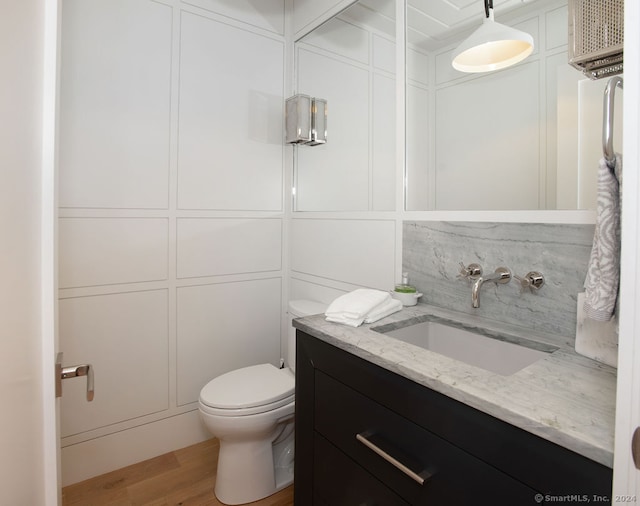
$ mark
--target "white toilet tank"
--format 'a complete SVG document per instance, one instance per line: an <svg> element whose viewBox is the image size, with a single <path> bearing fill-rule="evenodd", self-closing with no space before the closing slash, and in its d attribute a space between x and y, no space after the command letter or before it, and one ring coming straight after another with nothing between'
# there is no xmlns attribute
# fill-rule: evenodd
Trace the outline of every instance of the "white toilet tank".
<svg viewBox="0 0 640 506"><path fill-rule="evenodd" d="M287 359L289 368L295 372L296 343L295 334L296 336L296 330L292 325L292 319L307 316L315 314L324 313L328 305L316 301L301 299L289 301L288 314L288 348Z"/></svg>

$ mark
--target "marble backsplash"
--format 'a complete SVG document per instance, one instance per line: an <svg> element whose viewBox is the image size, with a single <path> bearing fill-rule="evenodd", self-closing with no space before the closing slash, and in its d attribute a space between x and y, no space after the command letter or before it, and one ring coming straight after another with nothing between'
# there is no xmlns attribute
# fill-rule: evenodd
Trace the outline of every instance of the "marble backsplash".
<svg viewBox="0 0 640 506"><path fill-rule="evenodd" d="M403 225L403 271L409 272L410 282L424 294L421 302L467 314L483 319L524 327L534 332L561 336L575 340L577 294L582 291L593 239L594 225L454 222L406 221ZM467 280L458 278L461 261L466 265L474 262L481 265L485 274L491 273L498 267L504 266L523 278L529 271L539 271L544 275L545 285L537 292L521 291L520 282L515 279L501 286L487 281L480 290L480 308L471 308L471 285Z"/></svg>

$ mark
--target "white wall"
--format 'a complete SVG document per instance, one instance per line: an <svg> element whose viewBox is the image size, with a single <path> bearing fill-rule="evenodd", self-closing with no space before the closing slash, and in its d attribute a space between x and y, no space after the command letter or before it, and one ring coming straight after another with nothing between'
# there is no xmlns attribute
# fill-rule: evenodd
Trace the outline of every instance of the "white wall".
<svg viewBox="0 0 640 506"><path fill-rule="evenodd" d="M61 346L66 364L89 362L95 366L95 400L85 402L83 380L65 381L62 402L62 472L65 485L211 437L197 417L198 392L211 378L235 368L262 362L278 363L280 356L283 279L283 183L284 149L282 144L285 52L283 0L229 2L221 0L64 0L62 18L60 129L59 309Z"/></svg>
<svg viewBox="0 0 640 506"><path fill-rule="evenodd" d="M359 287L365 287L383 290L391 289L396 281L396 266L400 260L396 250L400 243L397 237L401 231L401 224L389 216L385 217L373 212L372 216L352 217L345 213L339 219L325 215L305 216L306 213L295 213L291 226L291 242L290 247L291 263L290 286L290 299L310 299L328 304L338 296Z"/></svg>
<svg viewBox="0 0 640 506"><path fill-rule="evenodd" d="M296 92L325 99L328 103L328 143L314 147L302 146L297 148L296 195L295 207L297 211L391 211L395 209L395 45L394 34L383 33L367 26L354 24L341 18L335 18L324 24L296 45Z"/></svg>
<svg viewBox="0 0 640 506"><path fill-rule="evenodd" d="M393 20L377 18L375 25L360 23L362 13L346 12L337 19L325 24L299 44L296 54L298 65L295 84L295 91L328 98L328 141L326 145L314 147L296 147L299 169L296 181L296 204L290 226L290 299L305 298L328 303L341 294L361 286L387 290L395 284L400 263L401 225L399 209L402 201L397 156L404 156L396 151L396 128L403 120L396 108L398 82L395 77L399 67L403 65L402 33L395 33ZM384 3L385 10L397 14L401 4L390 0ZM296 0L294 8L307 9L310 4ZM337 2L317 2L328 8ZM299 11L294 10L294 22L299 20ZM352 77L359 80L359 85L348 79Z"/></svg>
<svg viewBox="0 0 640 506"><path fill-rule="evenodd" d="M3 406L3 414L0 418L0 447L3 451L0 466L0 485L3 501L8 504L47 504L45 497L45 465L49 464L45 457L43 398L42 321L41 291L43 286L40 261L41 243L41 211L43 136L43 89L45 6L41 0L9 1L0 17L0 66L5 77L0 82L0 215L0 230L3 239L0 260L0 275L2 282L0 293L0 338L3 360L0 370L0 401Z"/></svg>
<svg viewBox="0 0 640 506"><path fill-rule="evenodd" d="M293 0L293 19L292 23L293 29L293 33L295 40L303 36L328 19L358 0L325 0L321 1L313 0Z"/></svg>

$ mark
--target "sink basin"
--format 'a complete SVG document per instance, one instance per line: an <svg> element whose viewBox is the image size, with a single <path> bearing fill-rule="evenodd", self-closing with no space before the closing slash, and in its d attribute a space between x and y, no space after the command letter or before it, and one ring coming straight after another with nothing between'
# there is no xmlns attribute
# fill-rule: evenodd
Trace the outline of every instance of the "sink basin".
<svg viewBox="0 0 640 506"><path fill-rule="evenodd" d="M550 352L555 351L552 347L547 351L542 351L504 341L454 327L434 322L425 322L386 332L385 334L400 340L423 348L428 350L498 374L508 376L548 356Z"/></svg>

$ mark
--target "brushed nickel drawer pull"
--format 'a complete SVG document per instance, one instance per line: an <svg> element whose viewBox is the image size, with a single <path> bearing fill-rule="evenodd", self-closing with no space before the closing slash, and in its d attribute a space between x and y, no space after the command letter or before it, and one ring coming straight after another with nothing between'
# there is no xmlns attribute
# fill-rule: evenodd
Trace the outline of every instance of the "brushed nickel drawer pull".
<svg viewBox="0 0 640 506"><path fill-rule="evenodd" d="M419 473L414 472L414 471L372 442L367 438L371 434L360 433L356 435L356 439L406 475L421 485L422 485L431 478L431 474L426 471L422 471Z"/></svg>

